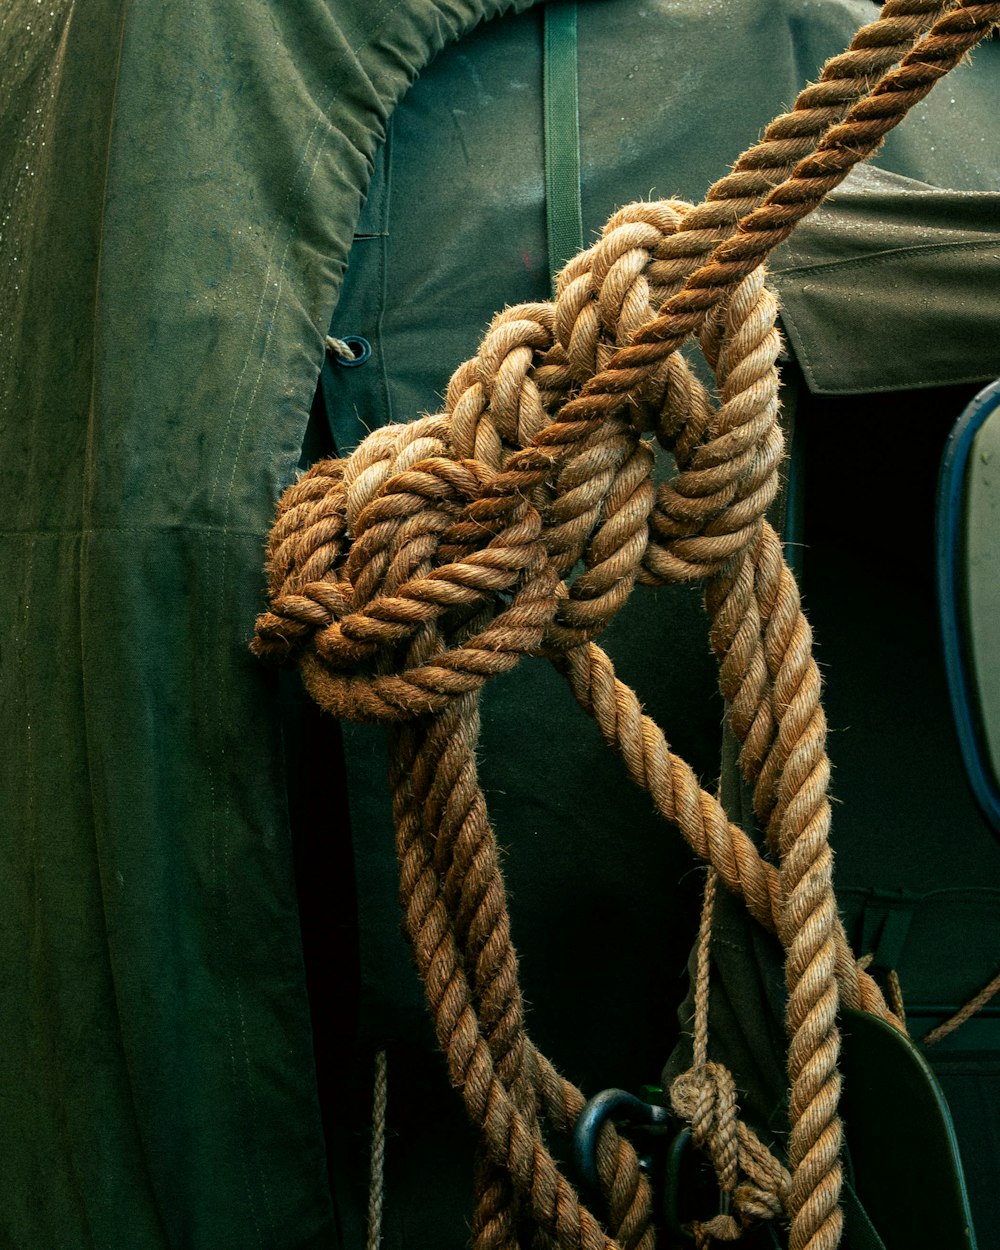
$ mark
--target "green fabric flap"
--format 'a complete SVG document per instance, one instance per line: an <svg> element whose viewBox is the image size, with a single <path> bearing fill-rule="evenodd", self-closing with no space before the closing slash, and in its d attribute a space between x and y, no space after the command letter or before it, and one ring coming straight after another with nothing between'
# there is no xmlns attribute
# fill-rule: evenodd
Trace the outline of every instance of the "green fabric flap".
<svg viewBox="0 0 1000 1250"><path fill-rule="evenodd" d="M875 168L861 167L775 256L770 277L781 298L783 325L811 391L836 394L892 391L989 380L1000 374L1000 192L971 193L937 188Z"/></svg>
<svg viewBox="0 0 1000 1250"><path fill-rule="evenodd" d="M182 6L123 0L9 0L0 13L0 198L4 259L0 274L0 697L6 727L0 774L3 873L0 888L0 1010L9 1027L0 1056L0 1100L6 1143L0 1154L0 1244L25 1250L127 1247L131 1250L306 1250L338 1244L317 1101L279 738L275 677L250 658L246 646L262 600L261 551L277 494L295 471L331 316L375 151L393 103L442 44L507 6L497 0L272 5L261 0L198 0Z"/></svg>
<svg viewBox="0 0 1000 1250"><path fill-rule="evenodd" d="M901 952L905 944L912 921L914 908L921 897L911 892L900 891L894 894L873 894L865 900L861 937L858 949L861 954L872 956L872 966L883 972L899 968Z"/></svg>
<svg viewBox="0 0 1000 1250"><path fill-rule="evenodd" d="M1000 889L986 886L938 890L919 895L910 891L866 890L845 887L838 891L850 940L859 955L875 951L877 966L884 970L893 969L899 974L905 1000L916 1009L932 1004L956 1010L995 975L997 955L1000 950Z"/></svg>
<svg viewBox="0 0 1000 1250"><path fill-rule="evenodd" d="M843 1009L841 1066L845 1080L841 1109L844 1118L857 1195L888 1250L906 1250L921 1245L948 1247L952 1250L975 1250L976 1243L962 1166L950 1112L932 1071L911 1041L884 1022L861 1012Z"/></svg>

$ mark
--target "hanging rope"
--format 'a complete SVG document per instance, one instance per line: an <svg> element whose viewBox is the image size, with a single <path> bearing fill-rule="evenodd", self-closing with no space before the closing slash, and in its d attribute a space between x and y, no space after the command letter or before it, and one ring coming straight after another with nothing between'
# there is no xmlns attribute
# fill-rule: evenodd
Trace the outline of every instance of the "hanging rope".
<svg viewBox="0 0 1000 1250"><path fill-rule="evenodd" d="M710 1245L713 1239L725 1242L740 1240L746 1228L757 1222L785 1216L792 1181L788 1171L739 1116L734 1078L724 1065L708 1059L709 1029L710 955L713 910L718 878L716 871L710 867L707 876L696 953L695 1001L692 1066L673 1081L670 1090L671 1103L677 1116L690 1123L693 1145L710 1159L716 1173L722 1210L710 1219L694 1221L692 1232L699 1250Z"/></svg>
<svg viewBox="0 0 1000 1250"><path fill-rule="evenodd" d="M367 1227L366 1250L379 1250L382 1239L383 1215L385 1184L385 1149L388 1094L388 1065L386 1048L382 1048L376 1052L374 1070L372 1120L369 1172L369 1197Z"/></svg>
<svg viewBox="0 0 1000 1250"><path fill-rule="evenodd" d="M832 890L825 729L809 628L766 511L777 493L782 441L778 420L776 303L764 284L763 260L1000 17L1000 4L888 3L881 19L867 27L696 208L676 202L632 205L612 217L597 245L571 260L559 277L555 304L522 305L497 316L475 358L455 371L442 414L376 431L345 461L323 461L284 494L268 548L271 608L257 621L256 653L296 661L312 697L333 714L390 725L393 800L405 925L450 1074L480 1135L474 1243L478 1250L653 1248L649 1193L630 1146L608 1125L597 1157L608 1231L580 1201L547 1148L545 1132L568 1135L585 1102L528 1040L496 844L475 770L479 690L526 654L547 655L653 802L786 950L790 1177L776 1182L791 1218L790 1250L830 1250L840 1242L840 1141L837 1012L840 1000L898 1023L848 949ZM697 783L595 641L635 586L703 579L721 684L767 846L764 852ZM678 349L693 336L716 375L718 402L701 386ZM648 432L674 456L678 474L654 489ZM724 1082L716 1081L717 1124L731 1123Z"/></svg>

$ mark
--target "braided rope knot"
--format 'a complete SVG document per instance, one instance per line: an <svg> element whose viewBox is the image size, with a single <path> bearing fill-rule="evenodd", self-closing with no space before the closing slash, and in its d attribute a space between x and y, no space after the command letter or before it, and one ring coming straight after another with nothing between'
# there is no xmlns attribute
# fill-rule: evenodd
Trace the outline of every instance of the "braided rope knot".
<svg viewBox="0 0 1000 1250"><path fill-rule="evenodd" d="M456 459L441 435L440 418L426 418L409 426L395 426L375 432L347 462L321 462L286 492L273 533L268 564L271 583L271 609L257 621L257 651L314 665L310 689L322 691L322 704L339 716L392 720L436 710L539 646L556 611L556 581L541 541L541 518L531 502L494 491L497 474L477 460ZM417 634L431 627L454 641L426 663L408 664L403 657ZM506 596L510 604L470 636L470 623L481 622L483 610Z"/></svg>
<svg viewBox="0 0 1000 1250"><path fill-rule="evenodd" d="M763 268L743 281L705 335L705 351L715 359L722 392L717 406L679 351L668 352L611 411L567 421L565 410L649 322L669 288L648 278L664 238L679 228L690 206L666 201L628 205L613 216L597 243L565 266L554 303L510 307L495 318L475 358L459 367L449 385L444 413L375 431L345 460L320 462L284 493L268 548L270 608L257 622L256 653L278 659L298 658L311 693L328 711L355 719L396 720L435 712L531 653L566 651L596 637L626 602L637 579L654 584L704 577L750 545L777 490L782 441L777 422L776 303L764 286ZM651 430L674 456L679 474L654 490L652 449L642 436ZM437 649L411 649L416 636L434 630Z"/></svg>
<svg viewBox="0 0 1000 1250"><path fill-rule="evenodd" d="M708 1157L714 1167L725 1209L710 1219L697 1222L696 1237L708 1244L710 1240L733 1241L740 1239L747 1228L757 1221L785 1217L791 1184L789 1172L752 1130L740 1119L733 1077L723 1064L710 1061L695 1066L678 1076L671 1085L670 1096L675 1113L690 1124L693 1144Z"/></svg>

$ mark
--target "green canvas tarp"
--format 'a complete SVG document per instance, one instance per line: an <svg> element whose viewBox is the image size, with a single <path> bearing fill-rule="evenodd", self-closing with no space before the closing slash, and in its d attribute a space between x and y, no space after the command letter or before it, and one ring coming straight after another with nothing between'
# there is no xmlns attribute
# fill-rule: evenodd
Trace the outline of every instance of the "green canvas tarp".
<svg viewBox="0 0 1000 1250"><path fill-rule="evenodd" d="M20 1250L357 1245L365 1143L352 1116L354 1091L323 1123L293 859L310 865L316 851L294 845L299 710L287 683L251 660L247 646L263 595L262 546L280 489L294 477L308 434L320 447L330 436L313 420L324 333L362 333L377 347L372 366L326 380L334 436L344 451L366 426L429 409L497 306L547 294L539 16L527 4L312 1L289 7L243 0L157 7L145 0L12 1L0 15L0 1243ZM972 380L999 373L996 42L981 49L886 145L879 162L890 174L860 176L774 260L787 331L808 383L823 392L872 389L884 354L872 338L882 325L912 324L899 334L897 388ZM608 0L580 5L580 127L585 231L596 230L615 205L651 193L696 198L873 9L862 0L741 0L728 7ZM560 1046L558 969L578 958L581 914L600 923L629 910L635 943L667 934L671 951L686 943L694 882L674 913L649 892L670 890L688 862L621 788L595 737L577 731L538 766L560 780L562 799L546 806L541 777L512 784L504 766L540 735L558 687L529 670L489 695L486 748L500 829L509 845L530 999L537 982L538 1034ZM368 731L348 731L346 784L330 760L319 759L306 814L351 822L354 850L323 860L332 875L310 885L343 902L324 934L358 944L357 1033L367 1046L392 1029L424 1046L417 988L398 937L377 744ZM625 673L646 677L641 647L683 639L679 665L643 695L707 775L717 764L720 709L701 641L700 610L692 596L644 605L616 630ZM555 1057L587 1084L656 1075L675 1028L683 960L656 969L656 1005L641 997L641 968L628 983L629 1026L641 1038L626 1055L624 1076L613 1073L613 1026L594 1027L592 1042ZM437 1142L462 1166L419 1211L420 1186L437 1171L428 1160L398 1181L386 1244L452 1245L463 1229L464 1143ZM546 874L573 873L609 819L636 831L633 851L594 862L562 915L537 910L551 903ZM574 777L605 769L612 814L571 802ZM959 308L918 333L910 316L932 280ZM337 1074L321 1051L319 1080L336 1103ZM538 728L516 722L527 688ZM342 1000L328 1000L325 1027L335 1033ZM852 307L859 288L883 301L864 311ZM585 969L612 986L616 967Z"/></svg>

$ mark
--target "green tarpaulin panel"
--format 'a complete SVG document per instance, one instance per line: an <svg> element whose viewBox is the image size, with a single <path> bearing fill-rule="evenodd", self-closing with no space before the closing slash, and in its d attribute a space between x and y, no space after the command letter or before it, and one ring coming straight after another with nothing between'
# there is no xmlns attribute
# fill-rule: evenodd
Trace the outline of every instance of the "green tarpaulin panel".
<svg viewBox="0 0 1000 1250"><path fill-rule="evenodd" d="M1000 344L994 329L1000 319L1000 190L961 191L939 187L876 168L858 168L815 217L782 247L772 266L772 281L782 300L782 322L811 391L826 394L877 393L991 380L1000 373Z"/></svg>
<svg viewBox="0 0 1000 1250"><path fill-rule="evenodd" d="M0 763L4 898L0 910L3 1017L12 1024L0 1061L4 1147L0 1155L0 1242L20 1249L327 1247L336 1236L316 1094L273 684L246 651L261 593L261 553L275 498L297 465L329 321L373 158L392 105L435 51L505 5L475 2L294 4L217 0L169 6L135 0L56 0L44 6L18 1L0 12L3 285L0 354L3 528L0 704L8 730Z"/></svg>

